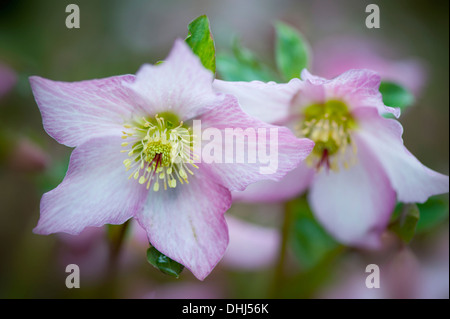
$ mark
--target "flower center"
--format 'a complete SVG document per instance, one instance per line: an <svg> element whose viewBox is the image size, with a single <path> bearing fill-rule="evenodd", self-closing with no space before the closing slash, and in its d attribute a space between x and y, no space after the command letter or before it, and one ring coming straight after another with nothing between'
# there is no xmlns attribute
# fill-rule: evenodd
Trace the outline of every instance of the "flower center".
<svg viewBox="0 0 450 319"><path fill-rule="evenodd" d="M356 159L356 144L353 143L350 134L352 130L356 128L357 123L351 114L346 104L337 100L330 100L322 104L313 104L305 108L303 112L304 119L299 128L301 134L315 142L315 146L311 154L307 159L307 163L311 166L315 166L317 170L324 166L328 169L339 170L339 163L342 163L345 168L347 168L355 163ZM351 146L353 150L353 156L348 157L347 150L348 146Z"/></svg>
<svg viewBox="0 0 450 319"><path fill-rule="evenodd" d="M177 187L177 179L182 185L184 182L189 183L188 178L188 174L195 175L188 166L199 168L194 164L193 143L193 136L190 128L185 127L182 121L180 122L176 115L169 113L164 113L150 118L143 117L123 126L128 131L123 131L122 138L128 140L122 144L123 148L131 145L131 148L123 151L128 153L129 158L123 161L127 171L134 169L129 178L130 180L133 176L140 184L146 184L147 190L151 186L156 193L160 188L160 183L163 185L164 189Z"/></svg>

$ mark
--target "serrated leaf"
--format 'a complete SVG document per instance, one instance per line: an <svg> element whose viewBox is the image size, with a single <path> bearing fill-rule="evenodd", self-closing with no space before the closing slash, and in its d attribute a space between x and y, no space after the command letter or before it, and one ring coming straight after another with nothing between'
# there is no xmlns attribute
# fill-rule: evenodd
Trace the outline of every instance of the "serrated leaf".
<svg viewBox="0 0 450 319"><path fill-rule="evenodd" d="M290 204L294 212L294 216L292 224L291 237L292 248L301 265L304 270L308 270L314 267L318 264L332 251L338 247L338 245L335 241L323 228L315 219L305 199L299 199L301 200L292 201Z"/></svg>
<svg viewBox="0 0 450 319"><path fill-rule="evenodd" d="M278 80L276 73L263 63L260 60L251 50L242 46L238 39L234 39L232 54L225 54L227 53L218 54L217 59L217 70L223 80L230 81L252 81L257 80L265 82Z"/></svg>
<svg viewBox="0 0 450 319"><path fill-rule="evenodd" d="M414 97L412 93L407 89L400 85L394 82L382 81L379 90L382 95L383 103L387 106L398 108L403 112L407 107L411 106L414 102ZM390 114L388 117L392 117Z"/></svg>
<svg viewBox="0 0 450 319"><path fill-rule="evenodd" d="M184 268L184 266L166 256L153 247L150 247L147 251L147 258L148 262L163 273L173 277L178 278Z"/></svg>
<svg viewBox="0 0 450 319"><path fill-rule="evenodd" d="M415 235L416 229L420 216L419 207L415 204L403 204L398 218L388 227L400 237L405 243L409 243Z"/></svg>
<svg viewBox="0 0 450 319"><path fill-rule="evenodd" d="M449 217L449 207L448 203L439 197L431 197L428 201L422 204L417 204L420 212L420 218L417 227L416 232L420 233L428 231L440 224Z"/></svg>
<svg viewBox="0 0 450 319"><path fill-rule="evenodd" d="M308 67L310 54L309 46L299 31L292 27L278 21L275 25L276 36L275 55L277 67L279 71L287 81L292 79L300 77L300 74L303 69Z"/></svg>
<svg viewBox="0 0 450 319"><path fill-rule="evenodd" d="M188 25L188 29L189 33L185 40L187 44L191 47L192 51L199 57L204 67L210 70L215 74L216 68L216 64L215 49L213 37L211 32L210 27L209 21L206 15L202 15L194 20Z"/></svg>

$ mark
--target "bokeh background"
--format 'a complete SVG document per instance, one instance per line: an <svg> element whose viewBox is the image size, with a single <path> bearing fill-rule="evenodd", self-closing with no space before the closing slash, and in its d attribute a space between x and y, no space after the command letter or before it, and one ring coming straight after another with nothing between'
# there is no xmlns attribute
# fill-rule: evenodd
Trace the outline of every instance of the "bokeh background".
<svg viewBox="0 0 450 319"><path fill-rule="evenodd" d="M176 38L185 38L189 21L203 14L208 14L218 53L230 51L233 39L238 36L243 44L255 52L267 65L274 65L274 35L273 22L280 20L298 28L310 43L314 54L312 68L319 71L321 66L344 46L339 39L329 50L322 49L331 41L342 38L359 39L360 48L375 45L371 52L388 61L414 61L417 72L410 76L419 82L413 89L417 101L402 117L405 144L424 164L442 173L448 174L449 152L449 1L277 0L174 0L166 1L70 0L9 0L0 3L0 86L0 135L0 298L72 298L85 297L160 298L252 298L276 297L295 298L320 297L345 297L376 298L411 297L448 298L448 209L437 224L418 234L409 247L405 247L389 234L385 236L385 246L381 252L370 252L351 249L332 243L332 250L321 241L315 241L314 232L308 240L310 246L309 255L289 244L283 258L283 271L280 277L280 248L283 205L234 204L229 214L231 245L224 259L204 282L199 282L186 270L178 280L164 275L147 263L145 255L148 247L145 237L134 224L127 234L120 258L120 266L113 279L107 276L109 250L105 229L89 229L79 236L59 235L41 236L31 233L39 218L39 202L42 194L57 186L64 176L71 150L52 140L43 130L40 114L31 92L27 76L34 75L62 81L76 81L136 72L142 63L153 63L165 57ZM392 285L370 290L365 288L365 266L370 263L380 263ZM81 288L68 290L65 285L65 266L71 263L79 264L81 271ZM377 3L381 11L381 29L367 29L365 8L368 3ZM81 13L81 29L66 29L66 6L71 3L79 5ZM300 230L310 229L301 225Z"/></svg>

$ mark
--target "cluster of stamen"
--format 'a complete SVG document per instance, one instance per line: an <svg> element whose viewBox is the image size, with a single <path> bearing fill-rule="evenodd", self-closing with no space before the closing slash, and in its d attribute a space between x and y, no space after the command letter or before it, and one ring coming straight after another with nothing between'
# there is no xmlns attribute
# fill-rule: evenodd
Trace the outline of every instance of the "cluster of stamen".
<svg viewBox="0 0 450 319"><path fill-rule="evenodd" d="M147 190L151 187L156 193L160 188L162 183L164 190L177 187L177 179L181 184L188 183L188 174L194 175L193 171L188 167L199 168L194 164L193 141L193 136L190 128L186 128L181 120L181 123L175 115L167 113L168 114L155 115L154 118L141 118L133 120L130 124L125 124L122 138L127 141L121 144L125 147L131 146L131 148L121 151L128 153L129 158L124 160L123 163L127 171L133 170L128 179L134 178L141 184L146 184Z"/></svg>
<svg viewBox="0 0 450 319"><path fill-rule="evenodd" d="M356 144L352 141L350 133L356 126L356 122L349 111L347 106L343 102L336 100L330 100L322 104L313 104L304 108L303 113L304 118L298 129L301 135L314 141L315 146L311 154L306 160L307 164L314 167L319 171L323 166L334 171L339 171L340 164L347 169L356 163ZM349 156L348 147L352 147L352 156Z"/></svg>

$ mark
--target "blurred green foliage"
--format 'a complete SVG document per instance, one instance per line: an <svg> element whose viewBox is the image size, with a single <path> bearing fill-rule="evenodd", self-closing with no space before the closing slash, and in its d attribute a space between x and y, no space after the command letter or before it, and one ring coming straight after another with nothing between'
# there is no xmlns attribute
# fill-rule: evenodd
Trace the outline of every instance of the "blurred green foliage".
<svg viewBox="0 0 450 319"><path fill-rule="evenodd" d="M393 213L399 216L395 220L389 227L389 229L398 235L400 239L404 241L405 243L409 243L413 238L416 232L416 228L420 217L419 209L416 204L401 204L400 209L396 209Z"/></svg>
<svg viewBox="0 0 450 319"><path fill-rule="evenodd" d="M303 270L309 270L317 265L331 252L338 247L338 243L330 236L316 220L307 202L306 198L301 198L290 202L288 209L292 210L293 216L294 214L292 225L290 242L300 265Z"/></svg>
<svg viewBox="0 0 450 319"><path fill-rule="evenodd" d="M279 71L283 76L284 81L288 81L294 78L299 78L301 71L309 66L310 54L310 50L309 45L299 31L289 25L279 22L275 24L276 37L275 52L275 59Z"/></svg>
<svg viewBox="0 0 450 319"><path fill-rule="evenodd" d="M249 49L241 45L240 41L235 37L232 47L232 53L219 53L217 60L217 67L220 78L227 81L251 81L256 80L265 82L277 80L278 76L271 68L266 65Z"/></svg>

